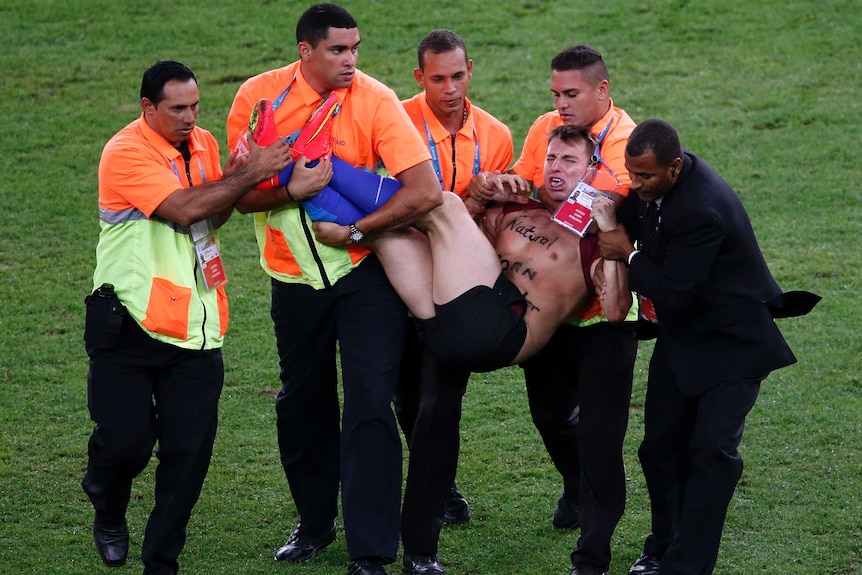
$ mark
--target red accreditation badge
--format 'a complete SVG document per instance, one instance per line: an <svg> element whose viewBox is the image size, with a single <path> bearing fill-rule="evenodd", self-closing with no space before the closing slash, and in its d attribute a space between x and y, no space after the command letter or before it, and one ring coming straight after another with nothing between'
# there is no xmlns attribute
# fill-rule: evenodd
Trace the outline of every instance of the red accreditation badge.
<svg viewBox="0 0 862 575"><path fill-rule="evenodd" d="M248 137L247 131L240 135L234 147L233 152L237 158L239 158L249 154Z"/></svg>
<svg viewBox="0 0 862 575"><path fill-rule="evenodd" d="M590 216L592 209L592 202L595 197L607 195L581 180L566 199L554 213L552 217L554 221L573 231L582 237L586 234L593 221Z"/></svg>
<svg viewBox="0 0 862 575"><path fill-rule="evenodd" d="M210 236L204 240L195 244L195 249L203 277L207 288L212 289L217 287L226 283L227 279L216 241L214 236Z"/></svg>
<svg viewBox="0 0 862 575"><path fill-rule="evenodd" d="M195 252L207 289L213 289L228 282L225 271L220 255L218 244L216 240L214 228L208 220L203 220L194 224L190 228L190 235L194 245Z"/></svg>
<svg viewBox="0 0 862 575"><path fill-rule="evenodd" d="M652 300L642 295L638 295L639 303L639 312L641 318L653 324L657 324L658 320L655 308Z"/></svg>

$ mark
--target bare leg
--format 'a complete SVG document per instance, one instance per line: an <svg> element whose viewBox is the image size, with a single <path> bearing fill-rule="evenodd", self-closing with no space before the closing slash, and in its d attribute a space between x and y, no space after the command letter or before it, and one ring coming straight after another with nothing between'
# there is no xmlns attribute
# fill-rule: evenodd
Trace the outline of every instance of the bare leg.
<svg viewBox="0 0 862 575"><path fill-rule="evenodd" d="M443 204L428 214L422 222L426 229L430 243L433 266L433 301L437 304L445 304L476 286L483 285L493 288L501 271L501 265L495 250L470 216L461 199L451 192L443 192Z"/></svg>
<svg viewBox="0 0 862 575"><path fill-rule="evenodd" d="M377 255L392 285L413 315L421 320L436 316L434 304L445 304L478 285L493 287L502 271L496 252L469 214L461 199L451 192L443 192L443 204L425 216L421 223L426 228L427 236L413 228L383 233L372 239L368 244Z"/></svg>
<svg viewBox="0 0 862 575"><path fill-rule="evenodd" d="M432 272L431 251L427 235L413 228L383 233L373 238L368 244L378 257L390 282L405 304L414 316L421 319L427 319L435 315L432 294Z"/></svg>

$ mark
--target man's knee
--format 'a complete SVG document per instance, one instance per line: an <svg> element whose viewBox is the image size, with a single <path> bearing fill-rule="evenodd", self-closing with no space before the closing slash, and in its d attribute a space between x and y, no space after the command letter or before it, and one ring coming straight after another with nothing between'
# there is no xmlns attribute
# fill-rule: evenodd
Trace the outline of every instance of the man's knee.
<svg viewBox="0 0 862 575"><path fill-rule="evenodd" d="M465 216L470 216L460 197L452 192L443 191L443 202L437 207L426 215L424 219L425 223L429 226L441 226L446 225L454 219Z"/></svg>
<svg viewBox="0 0 862 575"><path fill-rule="evenodd" d="M733 446L722 446L713 444L709 445L693 446L691 456L691 465L693 469L698 469L711 474L718 474L738 480L741 476L743 467L743 460L737 448Z"/></svg>
<svg viewBox="0 0 862 575"><path fill-rule="evenodd" d="M441 209L444 211L451 212L451 210L457 210L460 208L465 209L462 200L457 194L445 190L442 194L443 200L442 204L436 209Z"/></svg>
<svg viewBox="0 0 862 575"><path fill-rule="evenodd" d="M531 405L530 413L534 424L538 430L558 433L577 430L580 420L580 409L577 405L572 409L561 409L560 406L551 406L547 405L542 407Z"/></svg>
<svg viewBox="0 0 862 575"><path fill-rule="evenodd" d="M104 460L111 461L113 465L127 469L140 471L147 465L152 455L155 444L155 437L152 430L142 430L136 433L130 432L107 434L100 434L92 439L90 445L91 453Z"/></svg>

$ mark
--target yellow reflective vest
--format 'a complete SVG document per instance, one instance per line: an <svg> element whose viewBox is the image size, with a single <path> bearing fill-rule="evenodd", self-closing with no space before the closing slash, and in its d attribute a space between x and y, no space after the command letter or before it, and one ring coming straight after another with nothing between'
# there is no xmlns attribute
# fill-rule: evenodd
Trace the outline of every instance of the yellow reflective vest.
<svg viewBox="0 0 862 575"><path fill-rule="evenodd" d="M208 131L196 127L189 140L192 169L185 167L179 151L153 131L142 118L130 124L111 139L103 152L99 171L100 193L100 234L97 248L94 287L109 282L132 318L155 339L184 349L207 350L222 347L229 320L227 297L222 285L212 290L206 287L188 229L154 214L149 217L135 206L153 197L162 198L180 186L185 188L220 179L221 175L217 142Z"/></svg>

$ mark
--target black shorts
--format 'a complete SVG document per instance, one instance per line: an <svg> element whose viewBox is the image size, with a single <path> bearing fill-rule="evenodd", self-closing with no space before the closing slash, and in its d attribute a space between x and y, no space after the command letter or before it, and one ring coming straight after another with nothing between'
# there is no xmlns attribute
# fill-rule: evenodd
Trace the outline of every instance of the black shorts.
<svg viewBox="0 0 862 575"><path fill-rule="evenodd" d="M524 319L526 300L515 285L501 273L493 288L478 285L446 304L435 306L437 317L419 322L419 335L427 348L445 363L475 372L491 371L511 364L523 346L527 335L527 328Z"/></svg>

